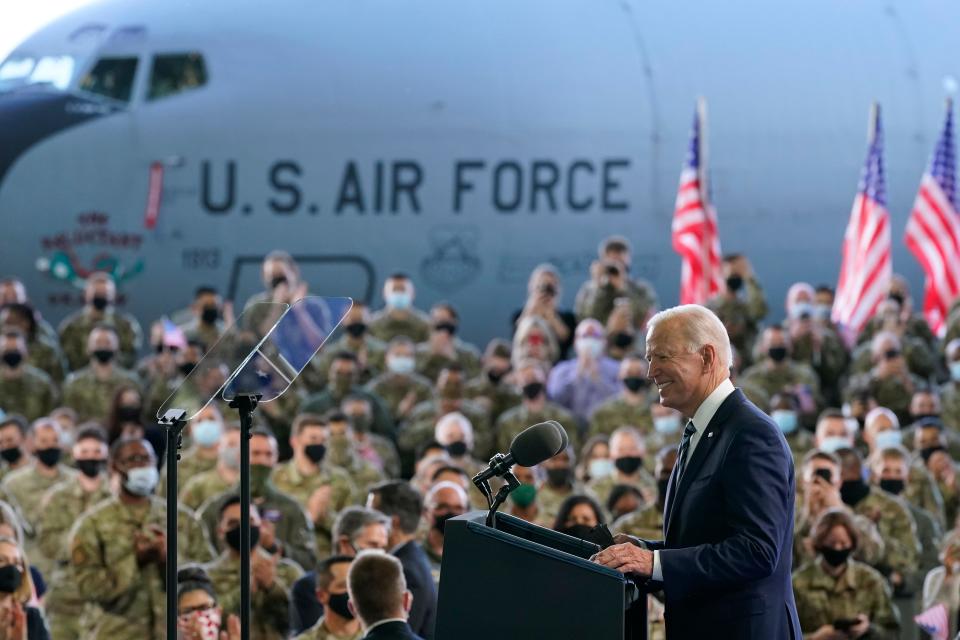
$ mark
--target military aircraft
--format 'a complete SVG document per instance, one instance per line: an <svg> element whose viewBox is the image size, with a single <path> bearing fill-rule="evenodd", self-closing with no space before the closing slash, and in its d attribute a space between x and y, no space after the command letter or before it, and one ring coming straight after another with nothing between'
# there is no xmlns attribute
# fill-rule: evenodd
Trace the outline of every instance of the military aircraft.
<svg viewBox="0 0 960 640"><path fill-rule="evenodd" d="M680 262L670 243L670 219L697 96L709 103L709 164L723 252L746 251L768 289L775 315L791 281L836 282L842 239L865 153L868 107L876 99L883 107L895 270L906 274L919 294L921 271L902 244L902 230L943 116L944 83L960 73L960 5L934 0L675 1L589 0L103 0L57 19L21 43L0 66L0 273L22 275L41 311L55 320L76 306L85 275L105 268L117 277L125 306L146 321L187 302L196 286L211 283L239 304L260 287L259 260L272 249L286 249L298 259L314 294L350 296L380 305L380 282L394 271L408 272L418 284L418 307L446 299L462 310L462 334L477 342L509 332L509 314L523 303L528 274L537 263L551 261L563 275L565 306L570 306L604 235L622 233L634 243L632 274L651 280L666 306L678 300Z"/></svg>

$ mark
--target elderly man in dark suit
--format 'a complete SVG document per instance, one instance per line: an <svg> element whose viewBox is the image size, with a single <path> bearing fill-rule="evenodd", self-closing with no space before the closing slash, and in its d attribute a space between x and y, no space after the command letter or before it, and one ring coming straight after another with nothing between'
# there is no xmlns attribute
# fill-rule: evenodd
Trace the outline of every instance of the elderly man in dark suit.
<svg viewBox="0 0 960 640"><path fill-rule="evenodd" d="M662 588L666 597L665 620L668 640L710 639L763 640L800 639L801 634L791 582L792 538L795 480L791 452L776 424L748 400L728 379L732 359L729 338L722 323L712 312L698 305L685 305L660 312L649 321L646 354L650 366L648 376L656 383L662 405L679 410L687 422L667 491L664 514L664 541L644 541L624 536L594 557L597 562L649 583L650 588Z"/></svg>
<svg viewBox="0 0 960 640"><path fill-rule="evenodd" d="M363 640L422 640L421 636L415 635L406 621L414 598L407 589L402 566L397 558L378 551L363 551L351 565L348 575L349 608L360 621L364 631Z"/></svg>

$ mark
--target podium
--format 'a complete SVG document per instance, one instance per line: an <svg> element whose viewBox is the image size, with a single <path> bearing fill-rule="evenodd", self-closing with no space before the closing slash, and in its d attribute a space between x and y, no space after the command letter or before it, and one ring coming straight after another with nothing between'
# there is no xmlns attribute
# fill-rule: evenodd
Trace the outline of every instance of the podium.
<svg viewBox="0 0 960 640"><path fill-rule="evenodd" d="M555 640L646 640L646 597L633 582L617 571L589 562L589 557L600 550L597 545L538 526L506 514L497 514L494 528L485 526L486 512L473 511L446 522L435 640L529 640L533 638L548 638Z"/></svg>

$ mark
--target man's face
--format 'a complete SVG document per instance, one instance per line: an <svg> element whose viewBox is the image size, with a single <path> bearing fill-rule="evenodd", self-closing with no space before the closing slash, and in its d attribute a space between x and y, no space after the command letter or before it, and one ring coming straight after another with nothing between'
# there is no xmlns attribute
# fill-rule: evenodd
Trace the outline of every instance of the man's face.
<svg viewBox="0 0 960 640"><path fill-rule="evenodd" d="M139 441L134 441L126 445L118 452L116 457L113 462L114 469L119 473L124 474L130 470L136 468L147 467L156 463L155 456L146 443Z"/></svg>
<svg viewBox="0 0 960 640"><path fill-rule="evenodd" d="M394 343L388 349L387 354L387 358L401 357L414 358L414 346L409 343Z"/></svg>
<svg viewBox="0 0 960 640"><path fill-rule="evenodd" d="M460 441L465 441L466 437L462 426L458 420L449 419L442 422L437 430L437 441L442 445L446 445Z"/></svg>
<svg viewBox="0 0 960 640"><path fill-rule="evenodd" d="M118 345L118 341L116 335L110 331L102 329L94 329L91 333L88 339L88 355L92 355L95 351L111 351L116 352Z"/></svg>
<svg viewBox="0 0 960 640"><path fill-rule="evenodd" d="M193 305L196 315L201 315L207 308L215 309L219 312L222 305L222 302L219 295L211 292L205 292L196 297Z"/></svg>
<svg viewBox="0 0 960 640"><path fill-rule="evenodd" d="M463 493L457 491L452 488L444 487L435 493L433 499L433 503L428 512L427 519L432 522L438 517L446 515L459 516L466 512L468 506L465 502Z"/></svg>
<svg viewBox="0 0 960 640"><path fill-rule="evenodd" d="M264 262L262 275L265 289L271 291L280 283L285 282L288 286L292 286L296 284L296 279L294 274L287 264L281 260L270 259Z"/></svg>
<svg viewBox="0 0 960 640"><path fill-rule="evenodd" d="M363 527L353 540L353 546L357 552L364 550L373 549L386 550L388 546L388 533L385 525L378 523L372 523Z"/></svg>
<svg viewBox="0 0 960 640"><path fill-rule="evenodd" d="M945 440L940 430L932 427L923 427L915 430L915 436L914 441L916 450L926 449L934 447L943 446Z"/></svg>
<svg viewBox="0 0 960 640"><path fill-rule="evenodd" d="M302 453L305 447L309 445L322 444L326 444L326 433L324 428L320 425L305 425L299 435L293 437L293 447L298 453Z"/></svg>
<svg viewBox="0 0 960 640"><path fill-rule="evenodd" d="M107 460L108 449L106 444L94 438L85 438L75 443L72 449L72 455L75 460Z"/></svg>
<svg viewBox="0 0 960 640"><path fill-rule="evenodd" d="M366 306L355 302L344 318L343 325L364 324L369 324L369 312Z"/></svg>
<svg viewBox="0 0 960 640"><path fill-rule="evenodd" d="M336 359L332 364L330 368L330 378L333 383L339 380L343 380L354 381L356 376L356 363L348 359Z"/></svg>
<svg viewBox="0 0 960 640"><path fill-rule="evenodd" d="M789 351L784 332L776 329L767 329L763 335L763 350L771 359L775 359L771 353L771 350L782 349Z"/></svg>
<svg viewBox="0 0 960 640"><path fill-rule="evenodd" d="M891 336L881 336L874 340L871 350L873 362L879 363L885 360L897 360L901 357L900 342Z"/></svg>
<svg viewBox="0 0 960 640"><path fill-rule="evenodd" d="M27 352L26 342L22 336L12 335L4 335L0 341L0 354L9 367L16 361L14 354L19 354L19 361L17 361L17 367L26 358Z"/></svg>
<svg viewBox="0 0 960 640"><path fill-rule="evenodd" d="M884 457L874 465L873 472L878 475L879 479L900 480L906 481L908 476L908 469L906 461L901 459L890 457Z"/></svg>
<svg viewBox="0 0 960 640"><path fill-rule="evenodd" d="M671 321L655 325L653 330L647 338L647 357L649 364L648 377L652 379L659 389L661 404L678 410L685 416L692 416L697 406L706 395L705 388L709 371L701 352L688 353L680 342L676 332L671 333Z"/></svg>
<svg viewBox="0 0 960 640"><path fill-rule="evenodd" d="M555 469L570 468L570 458L566 451L564 451L550 458L543 463L543 467L547 469Z"/></svg>
<svg viewBox="0 0 960 640"><path fill-rule="evenodd" d="M439 306L431 308L430 315L432 326L435 331L449 331L449 327L453 327L455 332L458 322L446 307Z"/></svg>
<svg viewBox="0 0 960 640"><path fill-rule="evenodd" d="M817 446L820 447L825 439L833 437L850 438L847 428L846 422L844 418L829 418L821 420L817 427L815 438Z"/></svg>
<svg viewBox="0 0 960 640"><path fill-rule="evenodd" d="M925 392L917 392L912 396L909 411L912 417L913 416L939 415L941 411L940 403L936 395Z"/></svg>
<svg viewBox="0 0 960 640"><path fill-rule="evenodd" d="M876 414L864 427L863 438L872 449L877 435L883 432L892 430L896 428L888 416L881 414Z"/></svg>
<svg viewBox="0 0 960 640"><path fill-rule="evenodd" d="M344 421L330 421L327 426L328 436L332 438L349 436L351 433L351 427L349 423Z"/></svg>
<svg viewBox="0 0 960 640"><path fill-rule="evenodd" d="M610 444L610 458L614 460L625 457L643 457L646 453L642 444L634 437L628 434L618 434L611 439Z"/></svg>
<svg viewBox="0 0 960 640"><path fill-rule="evenodd" d="M338 562L330 566L331 579L325 590L318 587L317 591L318 601L325 606L329 605L331 595L339 595L347 592L347 579L350 566L349 562Z"/></svg>
<svg viewBox="0 0 960 640"><path fill-rule="evenodd" d="M0 305L15 303L25 303L27 300L26 291L23 284L16 280L6 280L0 284Z"/></svg>
<svg viewBox="0 0 960 640"><path fill-rule="evenodd" d="M60 439L58 430L50 426L41 426L35 429L33 439L34 450L40 450L60 447Z"/></svg>
<svg viewBox="0 0 960 640"><path fill-rule="evenodd" d="M255 434L250 441L250 465L262 465L272 467L276 464L277 458L277 448L272 438L265 436Z"/></svg>
<svg viewBox="0 0 960 640"><path fill-rule="evenodd" d="M10 424L5 426L0 427L0 449L10 449L23 447L23 435L15 424Z"/></svg>
<svg viewBox="0 0 960 640"><path fill-rule="evenodd" d="M603 259L618 262L624 270L629 270L632 258L629 251L623 250L608 249L604 254Z"/></svg>
<svg viewBox="0 0 960 640"><path fill-rule="evenodd" d="M97 299L101 299L106 300L108 306L115 302L115 287L111 280L97 279L89 282L85 289L85 299L88 304L94 304Z"/></svg>

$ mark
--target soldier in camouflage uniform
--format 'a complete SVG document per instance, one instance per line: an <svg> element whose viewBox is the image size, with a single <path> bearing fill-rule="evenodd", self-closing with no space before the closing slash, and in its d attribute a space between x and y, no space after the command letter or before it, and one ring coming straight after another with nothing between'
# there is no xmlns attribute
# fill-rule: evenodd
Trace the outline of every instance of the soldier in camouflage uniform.
<svg viewBox="0 0 960 640"><path fill-rule="evenodd" d="M24 305L32 308L28 294L25 286L21 280L15 277L0 279L0 304L4 307L11 305ZM34 319L37 334L54 343L57 341L57 334L53 327L37 312ZM7 323L0 321L0 325Z"/></svg>
<svg viewBox="0 0 960 640"><path fill-rule="evenodd" d="M461 469L471 478L488 466L471 456L474 448L474 434L472 425L468 418L459 412L454 412L445 415L437 421L434 434L434 440L446 450L452 465Z"/></svg>
<svg viewBox="0 0 960 640"><path fill-rule="evenodd" d="M18 329L26 336L27 344L27 363L47 373L58 385L63 382L65 375L65 362L59 344L56 332L49 336L45 335L38 327L37 315L32 306L25 304L12 303L3 306L0 310L0 327L12 327Z"/></svg>
<svg viewBox="0 0 960 640"><path fill-rule="evenodd" d="M59 400L59 394L55 384L45 372L28 364L26 338L18 329L9 328L4 330L0 343L0 406L6 413L19 413L31 421L47 415L56 407Z"/></svg>
<svg viewBox="0 0 960 640"><path fill-rule="evenodd" d="M487 346L483 358L483 372L467 382L464 391L465 397L485 407L490 416L491 423L495 423L498 418L506 411L520 404L521 400L521 395L509 381L509 376L511 365L511 354L510 345L507 341L500 339L493 339Z"/></svg>
<svg viewBox="0 0 960 640"><path fill-rule="evenodd" d="M610 529L614 534L621 533L634 536L646 540L658 540L664 537L663 525L666 493L669 482L669 478L677 459L677 446L667 446L659 450L656 458L655 473L657 488L657 494L656 501L628 514L621 516L611 525Z"/></svg>
<svg viewBox="0 0 960 640"><path fill-rule="evenodd" d="M180 485L179 494L179 500L181 504L195 511L199 511L200 507L208 500L213 497L222 494L239 482L239 473L240 459L239 454L241 433L239 424L231 423L226 426L220 440L217 462L213 469L199 473L186 482Z"/></svg>
<svg viewBox="0 0 960 640"><path fill-rule="evenodd" d="M955 430L960 430L960 339L954 339L947 343L944 352L950 379L939 388L940 401L942 406L942 418L944 423Z"/></svg>
<svg viewBox="0 0 960 640"><path fill-rule="evenodd" d="M369 487L386 479L383 471L359 455L350 421L348 417L341 412L335 412L327 416L327 465L344 470L350 477L358 492L355 497L356 502L364 501Z"/></svg>
<svg viewBox="0 0 960 640"><path fill-rule="evenodd" d="M789 359L791 344L788 336L780 326L771 326L764 330L758 351L762 356L754 365L746 369L738 378L738 383L758 386L770 397L787 389L796 396L800 402L800 417L802 425L811 426L815 423L817 413L822 404L818 379L814 371L808 365Z"/></svg>
<svg viewBox="0 0 960 640"><path fill-rule="evenodd" d="M114 330L108 327L96 327L89 334L87 351L93 358L89 365L69 375L64 386L63 403L76 411L81 422L93 420L105 423L109 417L113 401L117 393L125 387L132 387L139 390L139 383L134 374L116 365L115 360L117 352L118 339Z"/></svg>
<svg viewBox="0 0 960 640"><path fill-rule="evenodd" d="M544 479L537 485L536 498L538 508L537 523L548 528L552 528L559 513L560 507L565 499L573 495L587 495L594 498L589 492L575 477L574 471L576 460L573 448L568 446L566 450L549 459L540 465L544 472Z"/></svg>
<svg viewBox="0 0 960 640"><path fill-rule="evenodd" d="M957 481L957 466L949 452L945 450L932 451L928 461L929 469L935 480L944 502L945 518L945 530L949 531L948 527L955 528L958 514L960 514L960 486ZM923 465L923 461L920 457L911 464L911 469L918 465Z"/></svg>
<svg viewBox="0 0 960 640"><path fill-rule="evenodd" d="M395 422L399 422L409 417L413 407L432 398L432 382L415 371L415 344L405 336L400 336L393 339L390 343L385 357L386 371L373 378L363 389L382 399Z"/></svg>
<svg viewBox="0 0 960 640"><path fill-rule="evenodd" d="M29 466L32 461L32 456L25 452L24 444L28 427L28 423L24 417L17 414L8 414L0 419L0 457L3 461L3 465L0 469L0 481L15 470Z"/></svg>
<svg viewBox="0 0 960 640"><path fill-rule="evenodd" d="M364 304L355 301L342 322L342 334L336 341L326 344L323 350L313 358L299 377L310 392L321 391L328 384L328 372L333 361L335 354L346 351L355 355L359 366L358 383L365 385L384 371L387 348L386 343L368 334L371 318L369 310Z"/></svg>
<svg viewBox="0 0 960 640"><path fill-rule="evenodd" d="M85 293L85 307L67 317L60 325L58 330L61 346L71 371L77 371L88 364L91 354L88 348L88 337L93 329L98 326L107 326L112 327L118 339L116 359L120 366L126 368L133 368L136 363L137 355L142 345L142 332L139 324L133 316L115 309L116 289L112 277L103 272L93 274L87 278Z"/></svg>
<svg viewBox="0 0 960 640"><path fill-rule="evenodd" d="M456 337L459 324L459 315L452 305L445 303L440 303L433 306L430 311L431 331L428 340L417 346L415 354L417 373L432 381L436 380L441 370L453 365L458 365L469 379L475 376L481 371L480 353L475 347Z"/></svg>
<svg viewBox="0 0 960 640"><path fill-rule="evenodd" d="M370 402L373 412L373 420L372 431L389 438L393 438L395 434L395 424L388 408L380 398L357 385L359 365L356 356L349 352L336 352L329 370L329 383L323 391L311 395L304 400L297 413L310 413L322 416L338 408L347 395L359 395L365 397Z"/></svg>
<svg viewBox="0 0 960 640"><path fill-rule="evenodd" d="M324 614L312 627L295 636L296 640L360 640L363 634L359 620L345 607L348 599L347 586L347 576L352 559L346 556L334 556L321 562L317 570L316 587L318 601L323 605Z"/></svg>
<svg viewBox="0 0 960 640"><path fill-rule="evenodd" d="M149 444L139 440L118 440L111 450L111 469L120 479L120 493L88 509L69 533L70 561L77 592L102 609L88 621L92 628L82 637L94 640L160 640L165 637L163 584L166 549L165 529L166 511L165 502L152 494L158 480L155 457ZM207 562L213 557L206 534L191 512L181 508L178 519L178 562Z"/></svg>
<svg viewBox="0 0 960 640"><path fill-rule="evenodd" d="M893 606L890 589L882 575L870 567L850 558L850 552L857 547L858 535L849 515L841 510L828 510L818 520L813 528L812 545L818 555L793 573L793 585L800 624L805 637L867 637L893 640L898 637L900 621L897 609ZM837 631L833 626L838 620L851 620L853 625L851 632L860 635L828 635Z"/></svg>
<svg viewBox="0 0 960 640"><path fill-rule="evenodd" d="M732 346L740 352L744 366L749 366L753 358L753 345L756 338L760 323L767 314L768 307L761 287L748 260L742 255L730 255L723 258L723 273L727 288L708 301L706 305L719 317L727 329Z"/></svg>
<svg viewBox="0 0 960 640"><path fill-rule="evenodd" d="M495 441L494 451L508 451L513 438L529 426L549 420L555 420L565 427L569 437L574 438L576 434L576 420L572 414L562 407L547 400L545 383L546 377L538 362L527 360L520 363L515 374L517 386L521 389L523 399L520 405L504 413L497 421L494 429ZM478 451L477 455L483 457L482 452Z"/></svg>
<svg viewBox="0 0 960 640"><path fill-rule="evenodd" d="M232 324L232 318L225 319L224 304L222 298L214 288L203 286L197 289L190 309L191 319L180 327L187 339L201 342L208 351L216 344L226 331L228 324Z"/></svg>
<svg viewBox="0 0 960 640"><path fill-rule="evenodd" d="M266 256L262 265L262 280L265 290L250 297L245 304L241 318L238 318L238 323L260 335L266 335L285 310L286 306L308 295L307 285L301 278L300 269L290 254L284 251L277 250L271 252Z"/></svg>
<svg viewBox="0 0 960 640"><path fill-rule="evenodd" d="M631 248L628 240L621 236L612 236L603 240L598 249L598 260L593 262L590 268L591 280L582 285L575 298L574 311L578 322L593 317L605 325L613 309L618 298L627 298L630 302L635 328L641 331L656 309L658 303L656 294L651 284L643 279L629 277L631 262Z"/></svg>
<svg viewBox="0 0 960 640"><path fill-rule="evenodd" d="M832 327L821 325L814 317L815 309L814 305L815 293L811 285L802 282L793 284L788 292L786 309L788 313L783 325L790 338L792 359L810 366L818 376L821 392L828 406L840 406L840 392L839 385L849 363L850 357L845 345Z"/></svg>
<svg viewBox="0 0 960 640"><path fill-rule="evenodd" d="M647 367L645 360L638 356L627 356L621 361L618 377L623 386L619 394L604 401L596 407L590 417L587 438L597 435L609 435L621 426L634 426L645 436L652 431L652 420L650 412L650 406L654 400L650 391L650 385L646 377Z"/></svg>
<svg viewBox="0 0 960 640"><path fill-rule="evenodd" d="M646 450L644 438L635 427L625 426L615 430L609 439L610 458L614 464L615 468L612 474L604 477L592 479L587 485L587 489L602 505L606 505L614 487L618 485L626 485L634 487L639 490L646 504L654 502L657 497L657 488L656 481L643 467Z"/></svg>
<svg viewBox="0 0 960 640"><path fill-rule="evenodd" d="M909 407L913 393L919 387L923 385L923 381L909 372L902 351L900 338L893 332L882 332L875 335L871 343L871 350L874 367L870 372L854 376L849 381L846 394L848 400L859 390L866 390L879 406L887 407L895 413L901 423L907 423L909 419Z"/></svg>
<svg viewBox="0 0 960 640"><path fill-rule="evenodd" d="M418 343L426 341L429 337L431 324L429 316L413 306L415 298L415 286L406 274L397 273L387 279L383 288L383 296L386 307L374 314L370 326L370 334L384 342L389 342L397 336L406 336Z"/></svg>
<svg viewBox="0 0 960 640"><path fill-rule="evenodd" d="M279 490L289 495L304 506L313 524L318 555L324 557L330 554L332 528L338 512L358 499L359 492L349 475L342 469L331 465L326 458L327 427L321 417L310 414L300 414L293 422L291 441L293 458L275 469L272 476L272 482Z"/></svg>
<svg viewBox="0 0 960 640"><path fill-rule="evenodd" d="M791 451L795 467L799 467L804 455L813 448L813 438L810 432L805 429L801 428L799 418L800 402L796 395L785 391L774 395L771 399L768 412L781 430Z"/></svg>
<svg viewBox="0 0 960 640"><path fill-rule="evenodd" d="M909 291L908 281L898 273L891 278L888 301L896 304L897 321L902 326L902 335L910 336L919 339L931 350L935 350L937 341L930 328L929 324L921 313L913 313L913 301ZM890 324L884 315L877 313L865 324L858 336L858 343L870 342L877 333L885 330L885 323L888 328Z"/></svg>
<svg viewBox="0 0 960 640"><path fill-rule="evenodd" d="M106 433L95 427L80 429L71 455L81 472L75 479L58 483L46 492L42 499L36 528L37 545L42 556L53 562L53 571L46 574L49 588L44 598L44 606L52 638L66 640L78 640L81 635L80 621L88 604L86 598L78 593L69 554L68 535L70 530L83 513L93 506L112 497L106 473L107 455ZM93 611L88 617L96 616Z"/></svg>
<svg viewBox="0 0 960 640"><path fill-rule="evenodd" d="M400 478L401 470L399 454L395 445L390 439L370 431L373 421L371 404L367 398L360 396L349 395L342 401L340 409L348 419L352 427L355 448L359 457L369 462L379 469L389 478Z"/></svg>
<svg viewBox="0 0 960 640"><path fill-rule="evenodd" d="M898 302L889 298L879 304L872 322L874 329L868 332L869 340L864 332L859 335L860 341L853 354L853 359L850 374L868 373L872 364L872 341L878 335L887 331L897 335L909 371L923 380L938 373L938 367L935 346L924 339L909 333Z"/></svg>

